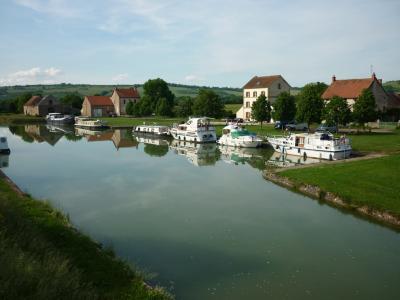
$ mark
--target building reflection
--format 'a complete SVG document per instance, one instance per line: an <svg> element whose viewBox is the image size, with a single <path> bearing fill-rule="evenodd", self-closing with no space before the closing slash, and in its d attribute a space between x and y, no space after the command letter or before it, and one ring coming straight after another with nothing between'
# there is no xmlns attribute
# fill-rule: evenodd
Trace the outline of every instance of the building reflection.
<svg viewBox="0 0 400 300"><path fill-rule="evenodd" d="M132 135L130 130L128 129L102 130L104 131L99 130L97 131L80 128L75 128L75 134L80 136L85 137L88 142L98 142L111 141L117 150L121 148L130 148L134 147L137 148L139 143Z"/></svg>

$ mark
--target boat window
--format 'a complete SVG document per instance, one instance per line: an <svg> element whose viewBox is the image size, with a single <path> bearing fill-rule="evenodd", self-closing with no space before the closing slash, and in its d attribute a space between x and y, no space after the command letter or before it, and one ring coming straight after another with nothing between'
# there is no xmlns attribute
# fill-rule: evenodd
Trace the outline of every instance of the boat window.
<svg viewBox="0 0 400 300"><path fill-rule="evenodd" d="M0 140L3 144L4 143L6 142L6 138L5 137L1 137Z"/></svg>

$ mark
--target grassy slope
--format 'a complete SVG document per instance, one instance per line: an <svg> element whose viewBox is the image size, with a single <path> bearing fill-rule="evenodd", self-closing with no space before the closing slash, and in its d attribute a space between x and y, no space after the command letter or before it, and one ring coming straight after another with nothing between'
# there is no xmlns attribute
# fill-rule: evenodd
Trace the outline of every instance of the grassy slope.
<svg viewBox="0 0 400 300"><path fill-rule="evenodd" d="M373 208L390 212L400 216L400 154L374 159L326 165L322 165L310 168L286 170L278 174L288 177L294 181L300 183L306 183L319 186L324 190L332 192L340 196L351 203L358 205L366 205Z"/></svg>
<svg viewBox="0 0 400 300"><path fill-rule="evenodd" d="M228 111L232 111L234 114L241 108L242 104L225 104L225 110Z"/></svg>
<svg viewBox="0 0 400 300"><path fill-rule="evenodd" d="M143 282L142 278L130 269L128 265L115 257L112 251L107 251L84 235L76 231L62 214L51 208L48 204L20 195L10 188L3 178L0 179L0 299L170 299L161 289L149 289Z"/></svg>

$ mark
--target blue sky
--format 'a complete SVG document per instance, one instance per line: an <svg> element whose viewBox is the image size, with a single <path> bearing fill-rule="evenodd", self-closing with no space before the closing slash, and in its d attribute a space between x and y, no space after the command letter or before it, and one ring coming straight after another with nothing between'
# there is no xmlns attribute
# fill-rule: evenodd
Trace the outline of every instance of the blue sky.
<svg viewBox="0 0 400 300"><path fill-rule="evenodd" d="M371 65L378 76L385 81L400 79L400 0L338 0L334 1L300 0L283 1L273 0L204 0L200 1L184 0L31 0L2 0L0 6L0 85L70 82L75 83L114 84L120 83L127 84L144 83L147 79L160 77L169 82L188 84L241 87L254 75L282 74L292 86L301 86L308 82L321 81L329 83L333 74L339 78L360 78L370 76Z"/></svg>

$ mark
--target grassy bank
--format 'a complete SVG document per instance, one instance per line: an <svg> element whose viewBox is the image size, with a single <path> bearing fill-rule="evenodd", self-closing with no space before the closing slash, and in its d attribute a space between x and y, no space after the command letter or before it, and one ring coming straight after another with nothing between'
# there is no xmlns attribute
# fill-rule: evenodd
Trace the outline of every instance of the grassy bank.
<svg viewBox="0 0 400 300"><path fill-rule="evenodd" d="M72 227L67 218L44 202L38 201L19 193L9 185L5 178L0 177L0 299L171 299L164 291L158 288L151 289L144 283L143 278L130 268L127 264L116 258L112 251L106 250L86 236L80 233Z"/></svg>
<svg viewBox="0 0 400 300"><path fill-rule="evenodd" d="M26 116L22 114L0 114L0 124L5 125L29 124L36 124L45 123L45 119L42 117Z"/></svg>
<svg viewBox="0 0 400 300"><path fill-rule="evenodd" d="M400 217L400 154L397 154L389 156L373 159L325 165L321 165L307 168L286 170L279 172L280 176L288 177L292 181L298 184L310 184L320 187L323 191L332 192L351 204L359 206L365 205L371 208L387 212Z"/></svg>

